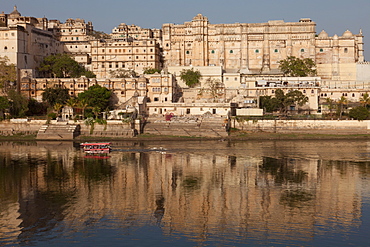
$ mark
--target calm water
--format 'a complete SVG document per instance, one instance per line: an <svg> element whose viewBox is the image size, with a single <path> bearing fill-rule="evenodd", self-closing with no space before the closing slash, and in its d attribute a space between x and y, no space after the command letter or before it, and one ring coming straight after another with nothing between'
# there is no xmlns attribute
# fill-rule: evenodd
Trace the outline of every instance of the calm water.
<svg viewBox="0 0 370 247"><path fill-rule="evenodd" d="M370 239L370 141L271 141L255 142L190 141L172 142L113 142L113 152L107 156L87 156L78 149L78 143L66 142L0 142L0 246L28 245L35 246L246 246L369 246Z"/></svg>

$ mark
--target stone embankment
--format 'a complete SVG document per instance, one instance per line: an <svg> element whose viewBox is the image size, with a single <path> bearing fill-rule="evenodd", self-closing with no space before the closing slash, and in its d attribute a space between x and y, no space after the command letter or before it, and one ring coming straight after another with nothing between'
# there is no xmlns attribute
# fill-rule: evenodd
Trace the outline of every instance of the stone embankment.
<svg viewBox="0 0 370 247"><path fill-rule="evenodd" d="M142 125L139 120L134 123L127 123L117 120L109 120L106 125L96 123L92 125L87 125L83 122L74 122L76 121L62 122L52 121L47 125L45 120L14 119L0 122L0 135L9 137L14 136L37 135L37 139L54 140L68 140L87 137L96 138L134 138L138 134L142 134L171 137L192 137L215 138L224 138L229 136L226 127L227 122L221 117L206 117L202 116L198 117L191 116L187 117L175 117L166 120L163 116L154 117L152 116ZM330 134L339 135L370 134L370 120L361 121L353 120L259 120L239 121L232 119L230 123L230 127L249 133L275 133L286 134L290 133L301 134ZM239 133L240 132L232 132L231 138Z"/></svg>
<svg viewBox="0 0 370 247"><path fill-rule="evenodd" d="M225 124L225 119L221 117L190 116L188 117L179 117L175 116L170 119L166 119L161 116L157 117L151 116L147 121L144 127L143 133L147 134L151 134L165 136L174 136L197 137L209 137L207 138L227 137L228 135Z"/></svg>
<svg viewBox="0 0 370 247"><path fill-rule="evenodd" d="M339 135L360 134L370 134L370 120L359 121L355 120L257 120L241 121L231 120L231 127L250 132L257 132L280 133L284 134L289 133L314 134L335 134Z"/></svg>

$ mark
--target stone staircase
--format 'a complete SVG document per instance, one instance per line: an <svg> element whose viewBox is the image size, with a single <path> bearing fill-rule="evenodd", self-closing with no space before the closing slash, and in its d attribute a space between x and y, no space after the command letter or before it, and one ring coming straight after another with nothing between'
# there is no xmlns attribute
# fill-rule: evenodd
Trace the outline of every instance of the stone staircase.
<svg viewBox="0 0 370 247"><path fill-rule="evenodd" d="M149 117L145 125L144 130L144 134L152 134L166 136L180 136L195 137L218 138L224 138L228 136L228 132L227 132L225 127L224 118L218 117L208 118L198 117L200 118L195 117L175 119L174 117L171 121L166 121L163 117L159 118Z"/></svg>
<svg viewBox="0 0 370 247"><path fill-rule="evenodd" d="M80 134L80 125L59 124L50 124L46 125L42 125L38 132L36 139L65 140L72 140L77 136Z"/></svg>

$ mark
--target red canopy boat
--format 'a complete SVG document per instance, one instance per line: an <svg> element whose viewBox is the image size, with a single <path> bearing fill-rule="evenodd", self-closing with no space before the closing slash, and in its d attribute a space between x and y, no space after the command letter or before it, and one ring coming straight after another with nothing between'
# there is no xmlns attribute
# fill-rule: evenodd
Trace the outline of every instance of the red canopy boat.
<svg viewBox="0 0 370 247"><path fill-rule="evenodd" d="M103 153L109 153L111 150L111 143L109 142L98 142L94 143L81 143L80 145L83 151L87 153L92 153L96 154Z"/></svg>

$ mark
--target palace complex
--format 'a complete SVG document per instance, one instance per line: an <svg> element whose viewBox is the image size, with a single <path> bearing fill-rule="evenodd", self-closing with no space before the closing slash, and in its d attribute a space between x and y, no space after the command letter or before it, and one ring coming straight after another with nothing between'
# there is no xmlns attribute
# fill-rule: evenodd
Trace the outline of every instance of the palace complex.
<svg viewBox="0 0 370 247"><path fill-rule="evenodd" d="M115 96L114 103L117 108L126 108L128 103L139 97L146 102L147 111L153 113L162 113L168 109L178 114L176 104L183 106L187 113L203 113L201 108L193 104L216 104L211 109L223 109L233 103L239 108L254 107L260 95L274 95L275 89L280 88L287 92L293 90L299 90L309 97L309 103L303 107L311 113L320 113L323 99L330 98L335 100L345 95L349 100L356 101L365 93L370 92L370 64L365 62L362 30L357 35L348 30L341 35L329 36L325 31L317 32L315 22L305 17L296 22L272 21L259 23L211 24L206 16L199 14L190 21L182 24L163 24L162 29L149 29L123 23L114 28L111 34L103 35L93 30L93 24L80 19L68 19L63 23L58 20L22 16L15 7L10 14L0 13L0 56L7 56L16 65L18 76L16 86L24 95L41 100L41 94L45 88L57 85L68 88L72 97L97 83L112 90ZM96 79L80 78L46 78L37 68L46 56L65 52L98 77ZM279 68L279 61L291 56L302 58L310 58L316 63L317 77L285 78ZM202 75L201 85L189 89L179 77L181 70L192 68L200 71ZM139 76L130 78L114 78L116 71L134 71ZM162 70L160 74L142 74L148 68ZM210 87L210 81L217 86ZM218 110L212 112L217 114Z"/></svg>

